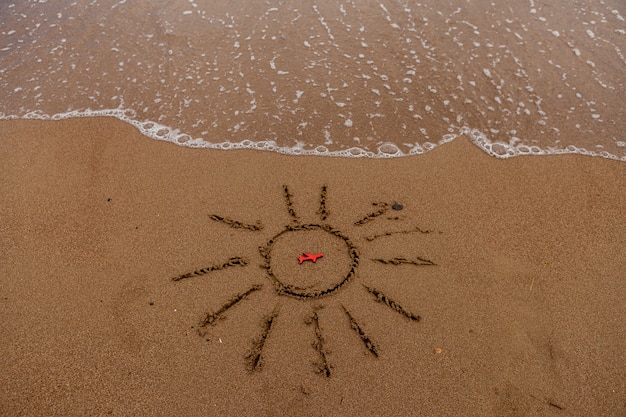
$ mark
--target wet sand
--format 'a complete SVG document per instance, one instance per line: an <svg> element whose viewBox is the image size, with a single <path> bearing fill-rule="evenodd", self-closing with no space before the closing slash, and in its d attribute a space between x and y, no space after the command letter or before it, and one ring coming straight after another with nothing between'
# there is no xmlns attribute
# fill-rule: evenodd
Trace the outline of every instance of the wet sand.
<svg viewBox="0 0 626 417"><path fill-rule="evenodd" d="M387 160L298 157L259 152L193 150L147 139L131 127L113 119L95 118L55 122L9 121L0 122L0 281L1 335L0 414L9 416L148 415L322 415L559 416L620 415L626 411L624 365L624 262L626 201L623 192L626 164L582 156L520 157L504 161L489 157L462 137L423 156ZM317 261L297 261L304 252L324 254Z"/></svg>
<svg viewBox="0 0 626 417"><path fill-rule="evenodd" d="M211 146L275 147L287 152L350 153L370 152L381 156L424 153L445 138L473 131L485 151L502 156L546 152L594 152L605 157L626 160L624 104L626 55L626 3L622 0L556 2L488 0L456 1L385 2L380 0L295 2L191 1L171 0L165 8L151 1L100 0L58 4L49 2L0 4L0 33L7 34L0 41L0 83L7 97L0 104L0 115L36 117L107 113L136 124L149 138Z"/></svg>

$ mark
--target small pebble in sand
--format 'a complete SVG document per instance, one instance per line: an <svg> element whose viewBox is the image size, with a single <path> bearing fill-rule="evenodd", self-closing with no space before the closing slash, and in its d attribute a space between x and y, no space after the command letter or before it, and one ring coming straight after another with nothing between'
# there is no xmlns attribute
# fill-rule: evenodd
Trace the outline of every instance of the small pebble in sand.
<svg viewBox="0 0 626 417"><path fill-rule="evenodd" d="M441 354L443 351L443 349L438 347L436 347L435 349L434 347L434 352L437 354Z"/></svg>
<svg viewBox="0 0 626 417"><path fill-rule="evenodd" d="M392 206L392 209L398 211L403 209L403 205L398 203L394 203Z"/></svg>

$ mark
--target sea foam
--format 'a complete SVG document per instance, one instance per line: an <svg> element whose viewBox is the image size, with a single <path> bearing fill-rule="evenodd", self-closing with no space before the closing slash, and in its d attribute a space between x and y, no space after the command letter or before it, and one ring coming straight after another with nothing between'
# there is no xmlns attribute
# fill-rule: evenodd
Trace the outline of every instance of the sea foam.
<svg viewBox="0 0 626 417"><path fill-rule="evenodd" d="M280 146L274 141L258 141L247 139L237 142L225 141L213 143L201 138L195 138L175 128L151 121L140 121L135 119L136 113L133 109L112 109L73 111L49 115L37 111L29 112L22 116L0 114L0 120L62 120L76 118L99 117L110 117L120 120L133 126L146 137L153 139L191 148L225 150L239 150L243 149L274 152L290 155L306 155L353 158L392 158L424 154L442 145L449 143L462 136L466 137L478 147L491 156L502 159L526 155L544 155L577 154L599 157L616 160L626 161L626 156L620 158L605 151L595 152L571 145L561 149L542 149L537 146L529 146L522 144L514 145L498 142L491 142L483 132L468 127L454 128L449 129L457 132L447 134L435 143L426 142L420 145L416 145L408 152L403 152L394 142L386 142L378 146L377 151L373 152L356 146L336 151L329 150L326 146L318 145L313 148L305 149L302 143L292 147Z"/></svg>

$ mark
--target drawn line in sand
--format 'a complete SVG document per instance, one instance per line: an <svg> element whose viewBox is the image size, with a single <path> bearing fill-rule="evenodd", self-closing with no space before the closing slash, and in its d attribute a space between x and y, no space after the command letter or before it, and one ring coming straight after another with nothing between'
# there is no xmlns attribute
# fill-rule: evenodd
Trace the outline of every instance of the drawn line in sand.
<svg viewBox="0 0 626 417"><path fill-rule="evenodd" d="M260 371L263 365L262 358L263 349L268 338L275 320L278 316L277 305L274 310L270 315L263 319L263 329L261 334L254 342L254 346L251 352L246 357L246 361L249 371Z"/></svg>
<svg viewBox="0 0 626 417"><path fill-rule="evenodd" d="M548 401L548 405L549 405L560 410L564 410L564 407L551 401Z"/></svg>
<svg viewBox="0 0 626 417"><path fill-rule="evenodd" d="M237 304L242 301L252 293L261 289L263 285L255 285L243 293L238 294L223 305L216 311L207 313L203 320L199 324L200 327L205 327L214 324L218 319L223 318L223 314L228 310L233 307Z"/></svg>
<svg viewBox="0 0 626 417"><path fill-rule="evenodd" d="M342 307L349 320L351 328L355 331L368 350L374 357L378 358L379 354L378 353L378 349L372 340L367 336L362 328L343 304Z"/></svg>
<svg viewBox="0 0 626 417"><path fill-rule="evenodd" d="M322 188L320 198L320 207L317 214L319 214L321 219L321 221L326 221L330 213L329 212L326 205L327 199L327 187L325 184Z"/></svg>
<svg viewBox="0 0 626 417"><path fill-rule="evenodd" d="M307 324L313 324L315 333L315 339L312 345L318 353L322 362L318 364L317 372L328 378L331 376L331 369L332 367L329 362L327 352L324 346L325 342L319 322L319 317L317 311L319 309L315 309L312 315L304 322Z"/></svg>
<svg viewBox="0 0 626 417"><path fill-rule="evenodd" d="M377 203L372 203L374 207L378 207L378 209L368 214L364 217L353 224L359 226L365 224L386 213L390 208L390 204L383 202L379 202Z"/></svg>
<svg viewBox="0 0 626 417"><path fill-rule="evenodd" d="M383 304L405 317L413 321L420 321L421 317L410 312L405 309L382 292L378 290L364 285L367 291L375 297L376 301Z"/></svg>
<svg viewBox="0 0 626 417"><path fill-rule="evenodd" d="M391 235L402 234L410 234L414 233L429 234L433 232L430 230L424 230L416 226L414 229L399 231L385 232L387 233L378 234L365 237L366 241L373 241L382 237L393 236Z"/></svg>
<svg viewBox="0 0 626 417"><path fill-rule="evenodd" d="M245 229L253 231L260 231L264 228L261 222L257 220L255 224L249 224L225 217L217 215L210 215L209 218L215 221L223 223L233 228L241 229Z"/></svg>
<svg viewBox="0 0 626 417"><path fill-rule="evenodd" d="M183 274L172 278L173 281L180 281L180 280L192 277L204 275L210 272L226 269L226 268L236 266L244 266L248 264L248 262L246 259L239 257L231 257L228 261L222 264L214 265L193 271L193 272Z"/></svg>
<svg viewBox="0 0 626 417"><path fill-rule="evenodd" d="M293 196L289 191L288 185L284 185L283 188L285 203L286 203L288 212L292 219L294 223L300 223L300 219L298 215L296 213L293 207L293 202L292 198Z"/></svg>
<svg viewBox="0 0 626 417"><path fill-rule="evenodd" d="M416 260L412 260L404 258L389 258L391 259L375 258L371 260L384 264L397 265L408 264L418 266L433 266L437 265L432 261L421 257L416 257Z"/></svg>
<svg viewBox="0 0 626 417"><path fill-rule="evenodd" d="M545 402L550 406L555 408L559 410L563 410L566 408L563 406L558 404L552 400L548 398L540 398L532 394L528 394L531 395L529 396L541 403Z"/></svg>

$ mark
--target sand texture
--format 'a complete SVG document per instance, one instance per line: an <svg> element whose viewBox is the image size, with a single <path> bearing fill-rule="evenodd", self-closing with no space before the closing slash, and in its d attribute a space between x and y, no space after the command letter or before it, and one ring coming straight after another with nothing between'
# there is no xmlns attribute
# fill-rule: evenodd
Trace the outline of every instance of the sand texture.
<svg viewBox="0 0 626 417"><path fill-rule="evenodd" d="M257 416L617 416L626 413L624 275L626 238L625 163L581 156L520 157L504 161L489 157L462 137L423 156L386 160L297 157L262 152L193 150L147 139L129 126L112 119L96 118L65 121L4 121L0 123L0 415L7 416ZM324 255L315 261L297 261L305 252Z"/></svg>

